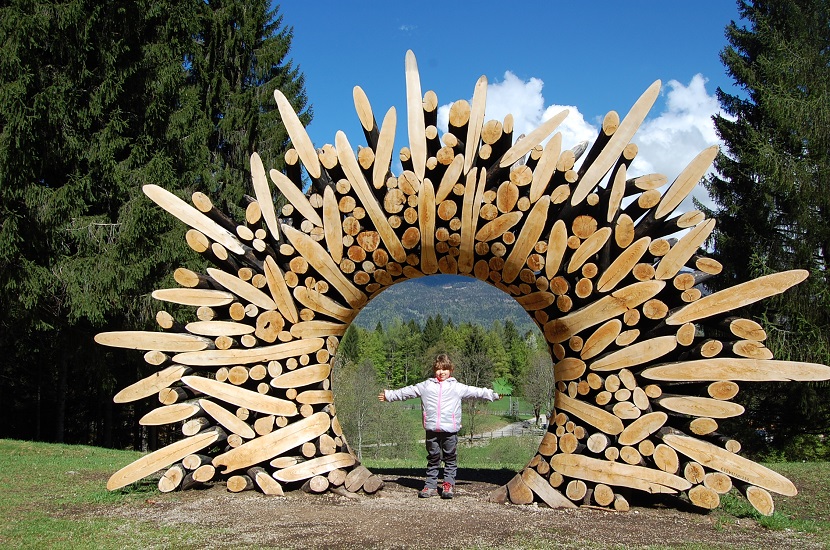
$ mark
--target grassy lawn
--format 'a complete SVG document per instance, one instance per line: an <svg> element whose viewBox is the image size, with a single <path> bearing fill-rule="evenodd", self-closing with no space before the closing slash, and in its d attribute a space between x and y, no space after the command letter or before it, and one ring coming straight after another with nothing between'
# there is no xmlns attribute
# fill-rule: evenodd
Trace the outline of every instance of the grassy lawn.
<svg viewBox="0 0 830 550"><path fill-rule="evenodd" d="M0 548L97 548L106 549L143 548L157 546L163 541L165 546L185 546L199 539L199 535L180 528L160 528L156 525L142 525L122 519L112 519L104 515L93 519L85 517L90 510L103 505L137 505L150 496L157 494L157 486L153 483L135 484L126 490L117 492L107 491L102 481L119 468L140 457L141 453L84 446L59 445L7 440L0 440L0 508L4 520L0 525Z"/></svg>
<svg viewBox="0 0 830 550"><path fill-rule="evenodd" d="M194 548L209 547L216 537L227 536L226 526L198 527L183 523L170 527L153 522L126 519L130 514L113 514L108 511L137 509L158 496L156 484L148 480L115 492L108 492L103 483L113 472L137 458L141 453L89 447L0 440L0 507L4 520L0 525L0 547L5 548ZM740 518L749 518L769 529L811 533L830 547L830 462L782 463L769 465L794 481L800 492L797 497L775 496L776 512L772 517L761 517L737 494L725 495L722 507L712 513L719 526L726 530ZM486 445L460 447L460 466L471 469L520 470L538 446L538 437L513 437L497 439ZM367 465L376 468L423 468L423 455L411 459L367 460Z"/></svg>

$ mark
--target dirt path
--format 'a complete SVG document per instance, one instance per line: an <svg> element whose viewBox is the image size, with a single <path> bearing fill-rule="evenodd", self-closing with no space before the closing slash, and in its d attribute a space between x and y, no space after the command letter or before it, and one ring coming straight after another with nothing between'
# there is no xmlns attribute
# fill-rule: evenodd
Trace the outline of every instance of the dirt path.
<svg viewBox="0 0 830 550"><path fill-rule="evenodd" d="M454 500L417 499L416 492L424 482L414 471L387 471L378 472L385 480L385 487L378 495L349 498L332 494L312 495L293 490L284 497L266 497L256 492L230 494L220 484L208 489L155 495L139 504L102 507L91 513L95 515L118 516L166 525L188 524L211 532L211 547L223 548L245 546L291 548L512 548L555 546L559 548L605 548L618 545L628 548L656 545L671 547L693 544L721 548L818 548L822 546L800 534L767 530L748 519L721 525L716 514L700 514L662 506L634 507L627 514L584 508L573 510L550 509L543 506L498 505L487 501L488 494L502 483L509 472L494 472L483 482L480 471L461 470ZM222 529L233 525L233 533Z"/></svg>

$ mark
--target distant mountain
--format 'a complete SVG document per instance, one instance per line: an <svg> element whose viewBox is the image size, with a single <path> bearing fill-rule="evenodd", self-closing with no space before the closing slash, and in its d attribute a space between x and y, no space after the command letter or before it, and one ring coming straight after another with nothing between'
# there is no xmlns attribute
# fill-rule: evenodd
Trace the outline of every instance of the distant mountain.
<svg viewBox="0 0 830 550"><path fill-rule="evenodd" d="M384 326L396 318L404 322L413 319L423 327L428 317L440 315L446 320L451 318L455 324L466 322L488 328L497 320L501 322L510 319L521 333L538 329L524 309L509 295L498 289L471 277L442 275L419 278L396 284L374 297L354 321L359 327L373 330L379 321Z"/></svg>

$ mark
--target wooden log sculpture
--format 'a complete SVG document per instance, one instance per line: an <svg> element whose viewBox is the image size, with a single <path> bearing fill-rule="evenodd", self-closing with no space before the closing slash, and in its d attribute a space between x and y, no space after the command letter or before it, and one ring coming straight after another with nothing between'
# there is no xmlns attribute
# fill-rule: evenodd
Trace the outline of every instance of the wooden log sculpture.
<svg viewBox="0 0 830 550"><path fill-rule="evenodd" d="M807 278L804 270L773 274L703 297L701 283L721 270L719 263L698 253L716 223L697 211L672 215L710 167L718 147L707 148L661 193L664 175L631 176L626 172L638 149L630 141L658 95L660 81L651 84L623 119L610 111L593 146L565 149L556 128L568 114L565 110L513 143L512 119L484 122L487 81L483 76L475 86L472 102L456 101L450 110L449 131L439 142L435 128L437 95L422 92L415 56L405 55L408 145L400 153L403 172L393 176L391 166L397 114L391 107L379 127L364 91L355 87L354 103L369 145L356 151L343 132L337 132L335 143L316 150L286 98L278 91L274 96L293 145L286 155L287 171L266 170L256 152L250 159L255 200L235 227L199 193L193 206L153 184L143 187L147 196L190 227L186 242L216 265L203 275L181 268L174 275L181 288L156 290L155 299L195 307L197 319L180 329L164 311L157 317L164 332L112 332L97 335L100 344L145 350L147 361L160 371L117 393L116 403L158 396L163 405L141 419L142 425L184 423L183 439L143 457L112 475L107 487L114 490L171 466L159 486L163 491L223 480L231 491L257 488L265 494L282 494L284 485L295 484L313 492L376 491L383 485L351 452L337 418L330 385L331 366L341 336L370 299L394 283L438 273L477 277L517 299L543 332L555 362L556 395L551 424L531 464L491 498L519 503L542 501L553 507L591 505L626 510L632 491L681 495L705 510L718 506L720 494L736 484L762 514L774 510L769 492L794 496L797 488L784 477L737 454L741 444L717 433L719 419L741 415L743 407L733 402L740 381L828 380L830 367L774 360L763 342L766 335L759 324L733 313L741 307L782 292ZM275 188L289 203L276 213L273 198ZM302 193L301 166L312 186Z"/></svg>

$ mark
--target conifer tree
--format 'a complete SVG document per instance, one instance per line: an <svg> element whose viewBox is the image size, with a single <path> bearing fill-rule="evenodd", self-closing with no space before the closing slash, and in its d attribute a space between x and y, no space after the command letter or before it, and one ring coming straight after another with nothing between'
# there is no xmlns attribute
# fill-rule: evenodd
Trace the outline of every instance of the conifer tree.
<svg viewBox="0 0 830 550"><path fill-rule="evenodd" d="M767 343L777 358L826 363L830 357L830 272L827 265L830 252L830 3L826 0L738 1L742 21L726 27L727 46L720 57L740 91L734 94L718 89L718 98L727 115L714 117L717 130L726 147L715 162L719 175L710 178L706 185L717 206L709 213L719 220L713 238L715 256L724 264L724 274L712 283L719 289L768 273L798 268L810 269L810 279L779 297L757 304L752 314L764 317L769 335ZM797 385L773 384L746 393L745 402L751 411L744 417L753 421L750 429L764 429L775 445L783 445L794 432L826 433L830 428L830 389L825 385Z"/></svg>

